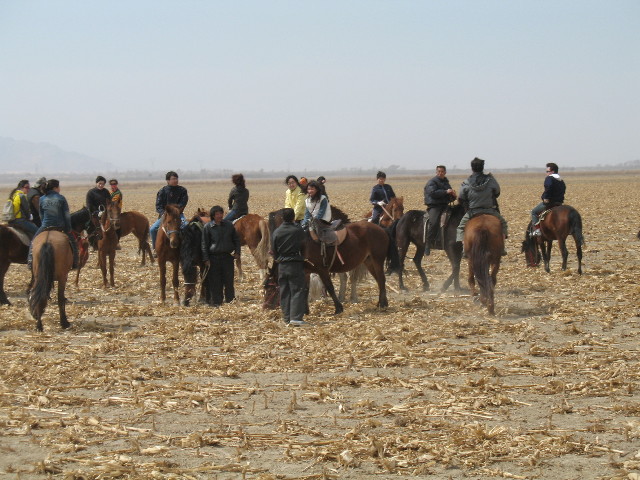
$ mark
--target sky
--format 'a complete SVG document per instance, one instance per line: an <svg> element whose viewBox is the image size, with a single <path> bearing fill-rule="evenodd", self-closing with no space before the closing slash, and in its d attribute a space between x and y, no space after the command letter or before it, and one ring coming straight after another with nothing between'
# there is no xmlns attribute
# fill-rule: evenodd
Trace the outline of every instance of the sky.
<svg viewBox="0 0 640 480"><path fill-rule="evenodd" d="M561 167L620 163L640 159L640 3L636 0L434 1L326 0L175 0L0 0L0 136L50 144L112 163L120 169L177 169L225 168L247 170L374 168L397 165L406 169L465 166L476 156L486 159L487 168L534 166L556 161Z"/></svg>

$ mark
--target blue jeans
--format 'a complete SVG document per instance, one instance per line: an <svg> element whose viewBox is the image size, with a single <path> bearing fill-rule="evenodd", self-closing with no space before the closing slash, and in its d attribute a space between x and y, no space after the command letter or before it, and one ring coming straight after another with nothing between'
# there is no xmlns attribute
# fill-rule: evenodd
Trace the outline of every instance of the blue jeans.
<svg viewBox="0 0 640 480"><path fill-rule="evenodd" d="M547 208L547 204L546 204L542 202L532 209L531 214L531 221L534 226L539 223L539 218L541 213Z"/></svg>
<svg viewBox="0 0 640 480"><path fill-rule="evenodd" d="M152 247L155 251L155 244L158 231L162 222L162 216L160 216L153 224L150 228L150 235L152 243ZM180 228L182 229L187 225L186 219L183 212L180 217L182 222Z"/></svg>
<svg viewBox="0 0 640 480"><path fill-rule="evenodd" d="M233 210L229 210L227 214L224 218L224 220L230 221L232 222L237 219L238 219L246 214L238 214L235 210L231 209Z"/></svg>
<svg viewBox="0 0 640 480"><path fill-rule="evenodd" d="M13 219L9 224L13 226L14 225L23 230L32 238L33 238L38 230L38 228L35 224L28 220L23 218Z"/></svg>

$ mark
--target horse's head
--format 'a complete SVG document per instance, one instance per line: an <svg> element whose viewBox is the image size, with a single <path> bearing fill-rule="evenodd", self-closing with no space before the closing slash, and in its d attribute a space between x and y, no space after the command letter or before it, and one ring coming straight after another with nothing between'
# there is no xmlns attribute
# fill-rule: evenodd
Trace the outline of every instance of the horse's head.
<svg viewBox="0 0 640 480"><path fill-rule="evenodd" d="M119 205L114 202L109 202L106 208L106 212L102 215L107 217L107 220L114 229L120 229L120 209Z"/></svg>
<svg viewBox="0 0 640 480"><path fill-rule="evenodd" d="M394 221L400 218L404 213L403 197L394 197L390 203L392 218Z"/></svg>
<svg viewBox="0 0 640 480"><path fill-rule="evenodd" d="M278 264L274 262L273 266L268 267L267 274L263 282L264 298L263 305L263 309L276 309L279 305L279 295L278 272Z"/></svg>
<svg viewBox="0 0 640 480"><path fill-rule="evenodd" d="M196 222L200 222L203 224L209 223L211 220L208 212L203 209L199 207L194 215L189 222L189 223Z"/></svg>
<svg viewBox="0 0 640 480"><path fill-rule="evenodd" d="M525 254L525 258L529 267L535 267L539 265L541 258L540 251L539 251L537 238L531 234L532 230L530 223L525 233L525 237L522 243L521 252Z"/></svg>
<svg viewBox="0 0 640 480"><path fill-rule="evenodd" d="M162 218L161 229L168 238L171 248L178 248L180 244L180 229L182 221L181 218L181 211L177 206L170 204L166 205L164 214Z"/></svg>

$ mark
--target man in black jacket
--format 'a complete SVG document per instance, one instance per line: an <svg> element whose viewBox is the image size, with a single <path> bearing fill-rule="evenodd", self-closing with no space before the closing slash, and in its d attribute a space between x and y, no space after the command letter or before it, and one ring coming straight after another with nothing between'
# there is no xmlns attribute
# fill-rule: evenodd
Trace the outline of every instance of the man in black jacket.
<svg viewBox="0 0 640 480"><path fill-rule="evenodd" d="M104 176L96 176L95 183L96 186L88 191L86 197L86 206L92 214L94 214L99 211L101 206L104 210L111 199L110 192L105 188L106 180Z"/></svg>
<svg viewBox="0 0 640 480"><path fill-rule="evenodd" d="M186 188L178 184L179 180L178 174L173 171L169 171L166 175L167 185L163 187L158 191L156 199L156 210L158 214L158 219L150 226L150 235L152 242L152 247L155 252L155 244L158 230L159 230L166 205L171 204L175 205L179 208L181 213L182 227L186 226L186 219L183 212L188 202L188 193Z"/></svg>
<svg viewBox="0 0 640 480"><path fill-rule="evenodd" d="M425 245L425 255L430 255L430 246L435 240L439 230L438 225L439 220L442 213L451 201L456 199L456 193L452 188L446 176L446 167L439 164L436 168L436 175L428 181L424 188L424 202L427 206L428 224L428 230Z"/></svg>
<svg viewBox="0 0 640 480"><path fill-rule="evenodd" d="M303 317L306 305L306 294L303 250L305 239L305 233L299 225L294 223L295 213L292 208L285 208L282 213L284 222L274 232L272 238L272 253L278 265L278 280L280 296L280 305L285 323L294 326L304 325Z"/></svg>
<svg viewBox="0 0 640 480"><path fill-rule="evenodd" d="M240 240L233 224L223 219L223 208L217 205L210 209L211 221L204 226L202 234L202 253L206 265L209 269L208 274L208 281L210 292L209 298L212 306L219 306L224 302L228 303L235 299L234 280L234 259L238 258L241 250Z"/></svg>

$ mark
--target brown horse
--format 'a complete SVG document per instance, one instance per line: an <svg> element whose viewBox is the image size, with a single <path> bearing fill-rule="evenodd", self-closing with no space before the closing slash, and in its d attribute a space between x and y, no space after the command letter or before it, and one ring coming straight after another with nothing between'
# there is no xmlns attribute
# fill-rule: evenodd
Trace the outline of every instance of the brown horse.
<svg viewBox="0 0 640 480"><path fill-rule="evenodd" d="M469 274L468 281L472 296L477 296L475 286L477 281L479 287L481 303L487 307L489 313L493 315L495 310L494 305L494 291L501 260L501 256L504 246L501 222L495 215L482 214L473 217L466 223L464 234L464 248L468 255Z"/></svg>
<svg viewBox="0 0 640 480"><path fill-rule="evenodd" d="M387 228L391 226L394 222L402 217L404 213L403 197L395 197L390 200L389 204L383 206L383 212L379 219L379 225L382 227ZM367 212L364 218L370 219L372 215L372 210Z"/></svg>
<svg viewBox="0 0 640 480"><path fill-rule="evenodd" d="M58 302L60 318L60 326L67 329L70 325L67 319L65 307L65 290L68 274L72 267L73 261L73 254L67 234L54 230L45 230L33 239L33 287L30 291L28 300L30 313L36 321L36 327L39 332L43 330L41 318L47 304L54 281L58 281Z"/></svg>
<svg viewBox="0 0 640 480"><path fill-rule="evenodd" d="M522 246L522 251L526 256L529 266L537 266L539 263L541 250L546 272L550 272L549 264L553 240L557 240L562 254L562 271L567 269L568 251L566 245L566 239L569 235L573 236L576 246L578 262L578 273L582 275L582 248L584 241L582 230L582 218L575 208L567 205L559 205L548 210L541 216L540 227L542 236L532 236L532 224L529 223Z"/></svg>
<svg viewBox="0 0 640 480"><path fill-rule="evenodd" d="M29 242L27 237L23 234L19 234L12 228L5 225L0 225L0 304L12 305L4 291L4 278L11 263L27 264L29 246Z"/></svg>
<svg viewBox="0 0 640 480"><path fill-rule="evenodd" d="M181 221L181 211L176 205L170 204L165 207L165 210L156 240L156 250L158 263L160 274L160 288L161 292L160 297L163 304L166 299L166 262L171 262L173 269L172 282L174 293L174 301L178 306L180 302L179 291L179 271L180 253L181 237L180 233Z"/></svg>
<svg viewBox="0 0 640 480"><path fill-rule="evenodd" d="M98 255L99 265L102 273L103 283L104 287L115 286L114 279L114 275L116 248L118 243L118 239L116 230L119 226L120 210L119 206L113 202L109 202L106 209L101 216L100 221L102 237L98 242ZM109 260L109 274L110 280L108 285L107 281L107 257Z"/></svg>
<svg viewBox="0 0 640 480"><path fill-rule="evenodd" d="M270 235L267 222L260 216L255 214L248 214L243 216L234 222L234 226L240 240L241 246L248 246L260 270L260 279L264 278L268 266L270 243ZM243 275L241 263L241 255L236 260L236 266L238 270L239 279L243 280Z"/></svg>
<svg viewBox="0 0 640 480"><path fill-rule="evenodd" d="M148 241L150 224L146 216L139 212L135 211L122 212L120 216L120 236L121 238L131 233L135 235L138 240L138 253L142 255L141 265L146 265L146 258L145 254L148 255L150 262L153 263L154 261L151 248Z"/></svg>
<svg viewBox="0 0 640 480"><path fill-rule="evenodd" d="M379 291L377 307L385 309L388 305L386 293L386 281L384 267L387 258L391 261L390 269L394 271L397 267L397 250L395 244L387 232L379 226L369 222L358 222L345 225L346 236L343 242L338 246L326 246L326 256L322 254L321 244L315 241L308 234L305 244L305 272L310 273L317 273L322 281L327 292L333 300L336 314L343 312L343 306L336 294L331 279L331 273L349 272L364 263L371 274L376 280ZM276 297L273 293L273 283L270 275L264 283L265 289L265 300Z"/></svg>

